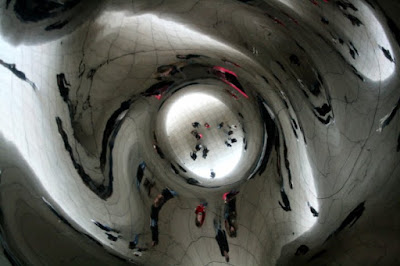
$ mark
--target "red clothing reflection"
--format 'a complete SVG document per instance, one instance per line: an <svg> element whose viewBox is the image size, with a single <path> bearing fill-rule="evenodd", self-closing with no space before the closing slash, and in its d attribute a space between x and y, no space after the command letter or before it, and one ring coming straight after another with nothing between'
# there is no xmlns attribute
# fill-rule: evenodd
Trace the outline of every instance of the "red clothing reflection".
<svg viewBox="0 0 400 266"><path fill-rule="evenodd" d="M197 220L196 224L198 227L202 226L204 222L206 214L205 211L205 206L202 204L201 204L197 206L195 210L196 216L196 222ZM200 219L197 218L199 217ZM201 215L201 219L200 217Z"/></svg>

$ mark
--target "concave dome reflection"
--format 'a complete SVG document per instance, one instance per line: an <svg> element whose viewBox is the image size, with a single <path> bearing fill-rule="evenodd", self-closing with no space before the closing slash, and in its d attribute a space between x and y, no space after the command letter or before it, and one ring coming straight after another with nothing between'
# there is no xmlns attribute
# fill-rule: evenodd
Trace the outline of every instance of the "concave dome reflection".
<svg viewBox="0 0 400 266"><path fill-rule="evenodd" d="M161 112L165 112L166 118L163 126L173 154L178 163L199 177L209 180L214 178L219 179L226 177L233 171L241 159L243 150L243 132L239 126L239 121L229 107L220 100L208 94L199 92L188 92L185 90L171 98ZM201 137L200 139L196 139L195 132L198 132ZM196 145L200 145L201 149L196 152ZM197 158L193 160L192 154L197 153ZM192 126L195 122L199 123L198 127ZM204 157L204 149L209 150ZM223 122L223 126L218 126Z"/></svg>

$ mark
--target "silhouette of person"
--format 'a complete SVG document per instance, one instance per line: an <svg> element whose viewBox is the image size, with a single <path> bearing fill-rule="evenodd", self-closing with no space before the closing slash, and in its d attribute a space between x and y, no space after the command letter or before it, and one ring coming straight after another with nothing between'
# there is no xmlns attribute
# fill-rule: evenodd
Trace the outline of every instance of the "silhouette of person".
<svg viewBox="0 0 400 266"><path fill-rule="evenodd" d="M164 203L164 198L160 193L154 200L154 201L151 207L150 218L150 226L152 237L152 246L154 246L158 244L159 240L158 221L158 218L160 210Z"/></svg>
<svg viewBox="0 0 400 266"><path fill-rule="evenodd" d="M211 170L210 177L213 178L215 178L216 174L212 168Z"/></svg>
<svg viewBox="0 0 400 266"><path fill-rule="evenodd" d="M152 235L152 246L153 246L157 245L159 241L158 220L159 213L163 205L169 200L178 195L177 192L174 191L166 187L166 188L163 189L161 193L157 195L151 207L150 216L150 227Z"/></svg>
<svg viewBox="0 0 400 266"><path fill-rule="evenodd" d="M222 230L221 227L221 222L214 219L214 227L216 234L215 238L217 242L220 249L221 255L221 256L225 257L226 262L229 262L229 247L226 236L225 230Z"/></svg>
<svg viewBox="0 0 400 266"><path fill-rule="evenodd" d="M236 237L236 224L235 226L237 214L236 211L236 196L239 192L240 191L233 190L231 191L223 194L224 204L224 209L225 227L230 237Z"/></svg>
<svg viewBox="0 0 400 266"><path fill-rule="evenodd" d="M204 147L202 154L202 156L205 160L207 156L209 151L207 147Z"/></svg>

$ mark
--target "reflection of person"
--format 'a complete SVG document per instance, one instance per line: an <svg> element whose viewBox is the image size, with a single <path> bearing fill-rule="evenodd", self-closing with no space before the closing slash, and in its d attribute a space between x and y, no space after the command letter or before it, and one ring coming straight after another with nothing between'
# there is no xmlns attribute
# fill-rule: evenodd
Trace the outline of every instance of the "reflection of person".
<svg viewBox="0 0 400 266"><path fill-rule="evenodd" d="M224 209L225 227L230 237L236 237L237 232L236 225L236 219L237 215L236 210L236 196L239 192L240 191L233 190L231 191L226 193L225 192L223 196L224 202Z"/></svg>
<svg viewBox="0 0 400 266"><path fill-rule="evenodd" d="M214 227L216 234L215 238L219 246L221 254L221 256L225 257L226 262L229 262L229 246L227 240L225 231L221 229L221 225L220 221L217 222L214 218Z"/></svg>
<svg viewBox="0 0 400 266"><path fill-rule="evenodd" d="M229 236L231 237L235 237L237 236L237 232L236 227L234 223L235 223L235 219L234 218L229 216L228 219L225 219L225 228L228 233Z"/></svg>
<svg viewBox="0 0 400 266"><path fill-rule="evenodd" d="M211 168L211 170L210 177L213 178L215 178L216 174Z"/></svg>
<svg viewBox="0 0 400 266"><path fill-rule="evenodd" d="M236 219L236 215L237 217L236 210L236 199L234 198L227 202L225 202L224 209L225 227L230 237L236 237L236 223L235 225Z"/></svg>
<svg viewBox="0 0 400 266"><path fill-rule="evenodd" d="M207 156L209 151L207 147L204 147L202 155L202 156L205 160Z"/></svg>
<svg viewBox="0 0 400 266"><path fill-rule="evenodd" d="M178 193L168 188L164 188L161 193L157 195L151 207L150 220L150 227L152 235L152 246L153 246L157 245L159 240L158 235L159 235L158 226L158 216L161 209L164 204L169 200L178 195Z"/></svg>
<svg viewBox="0 0 400 266"><path fill-rule="evenodd" d="M164 197L160 194L155 198L154 202L151 207L150 220L150 227L152 235L152 246L153 246L157 245L159 240L158 235L159 237L158 226L158 216L162 206L164 202Z"/></svg>
<svg viewBox="0 0 400 266"><path fill-rule="evenodd" d="M207 206L207 202L204 202L197 206L195 210L196 217L195 219L195 223L197 227L201 227L203 225L205 218L206 215L205 208Z"/></svg>
<svg viewBox="0 0 400 266"><path fill-rule="evenodd" d="M223 194L223 199L225 203L226 203L233 199L239 192L240 191L232 190Z"/></svg>

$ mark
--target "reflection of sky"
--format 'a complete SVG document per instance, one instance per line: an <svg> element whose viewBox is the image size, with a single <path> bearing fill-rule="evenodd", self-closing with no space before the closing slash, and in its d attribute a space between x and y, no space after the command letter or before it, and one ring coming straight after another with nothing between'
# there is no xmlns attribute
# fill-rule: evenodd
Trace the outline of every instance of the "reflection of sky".
<svg viewBox="0 0 400 266"><path fill-rule="evenodd" d="M190 93L179 98L171 105L166 116L165 129L171 144L176 143L180 145L173 146L174 152L178 158L185 167L197 175L204 178L210 179L211 168L216 174L215 179L222 178L230 174L241 159L243 148L242 140L243 132L237 129L233 135L239 141L228 148L224 142L228 137L223 129L219 129L215 126L220 122L223 121L237 124L237 120L229 108L221 101L209 95L202 93ZM193 128L191 124L195 121L202 123L207 122L211 125L210 129L205 129L203 125L197 130L204 135L200 144L206 145L210 151L206 159L202 159L202 150L197 153L198 157L194 162L189 155L194 149L196 142L195 138L190 133Z"/></svg>

